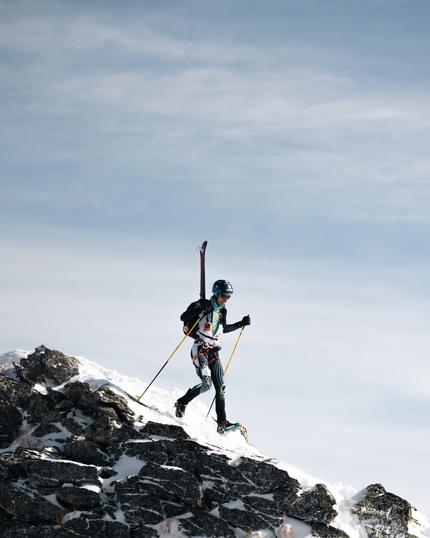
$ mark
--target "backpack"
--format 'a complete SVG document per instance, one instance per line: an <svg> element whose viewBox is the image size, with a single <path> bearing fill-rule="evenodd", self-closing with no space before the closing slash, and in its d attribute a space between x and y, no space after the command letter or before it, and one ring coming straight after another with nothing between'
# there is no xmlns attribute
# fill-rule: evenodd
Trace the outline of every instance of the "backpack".
<svg viewBox="0 0 430 538"><path fill-rule="evenodd" d="M200 325L196 322L200 320L198 315L185 322L183 322L183 330L184 334L194 339L197 337L198 325ZM189 333L189 331L195 324L195 327Z"/></svg>
<svg viewBox="0 0 430 538"><path fill-rule="evenodd" d="M200 308L196 310L196 314L189 320L183 322L183 330L184 334L196 340L199 325L198 320L199 322L202 317ZM201 300L195 302L190 304L186 310L187 312L196 308L197 303L200 303Z"/></svg>

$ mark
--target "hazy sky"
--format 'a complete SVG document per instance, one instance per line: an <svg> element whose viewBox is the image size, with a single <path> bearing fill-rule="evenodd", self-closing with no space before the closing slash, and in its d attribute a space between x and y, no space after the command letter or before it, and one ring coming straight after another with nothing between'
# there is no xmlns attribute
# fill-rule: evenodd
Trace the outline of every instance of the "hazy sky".
<svg viewBox="0 0 430 538"><path fill-rule="evenodd" d="M230 322L250 313L253 323L245 332L227 376L227 408L229 420L240 420L249 428L250 440L263 452L328 481L349 484L359 489L377 481L430 516L429 399L430 243L430 45L428 0L344 0L126 1L0 1L0 185L1 189L0 352L44 345L150 381L181 339L180 313L199 295L197 245L208 239L207 282L226 277L236 290L228 305ZM186 389L197 382L185 343L158 380L161 387ZM238 332L222 338L225 366Z"/></svg>

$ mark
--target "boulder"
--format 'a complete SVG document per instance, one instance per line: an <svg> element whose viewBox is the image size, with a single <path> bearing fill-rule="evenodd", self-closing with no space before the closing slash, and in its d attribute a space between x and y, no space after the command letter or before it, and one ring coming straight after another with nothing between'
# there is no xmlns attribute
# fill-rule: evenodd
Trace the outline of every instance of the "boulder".
<svg viewBox="0 0 430 538"><path fill-rule="evenodd" d="M72 531L74 535L91 538L129 538L130 534L130 529L126 524L116 521L110 521L97 518L93 519L87 515L83 514L79 517L71 519L63 523L63 529Z"/></svg>
<svg viewBox="0 0 430 538"><path fill-rule="evenodd" d="M34 523L48 522L52 524L56 522L63 517L66 512L55 504L54 504L32 489L24 485L8 482L0 482L0 504L1 508L16 520L21 522Z"/></svg>
<svg viewBox="0 0 430 538"><path fill-rule="evenodd" d="M63 384L79 373L79 363L77 359L66 355L58 351L49 349L42 345L35 349L35 352L20 360L20 364L17 368L17 373L21 379L33 386L38 383L43 383L49 386L55 386Z"/></svg>
<svg viewBox="0 0 430 538"><path fill-rule="evenodd" d="M22 414L17 407L6 399L0 399L0 448L3 449L9 447L17 435L22 425Z"/></svg>
<svg viewBox="0 0 430 538"><path fill-rule="evenodd" d="M31 387L27 383L19 382L9 378L4 377L0 377L0 400L4 400L8 401L12 405L18 407L24 410L27 408L29 399L31 395L32 391Z"/></svg>
<svg viewBox="0 0 430 538"><path fill-rule="evenodd" d="M210 538L235 538L235 533L229 526L227 522L220 518L216 517L209 513L201 510L193 510L189 513L176 519L179 529L184 535L189 537ZM167 525L169 520L166 521Z"/></svg>
<svg viewBox="0 0 430 538"><path fill-rule="evenodd" d="M74 511L79 510L86 510L99 507L101 503L100 495L95 491L81 487L76 487L70 486L68 487L63 487L57 490L55 494L57 500L62 504Z"/></svg>
<svg viewBox="0 0 430 538"><path fill-rule="evenodd" d="M63 460L56 460L32 458L22 461L22 465L26 472L30 482L35 488L44 487L58 487L64 484L72 484L76 486L81 486L86 484L101 485L97 467L93 465L85 465Z"/></svg>
<svg viewBox="0 0 430 538"><path fill-rule="evenodd" d="M163 466L152 462L148 462L139 470L138 475L143 481L139 489L164 500L179 502L186 507L200 507L202 503L202 493L200 485L196 477L192 474L184 470L167 466Z"/></svg>
<svg viewBox="0 0 430 538"><path fill-rule="evenodd" d="M413 538L408 532L408 525L412 519L412 513L413 507L405 500L391 493L387 492L381 484L372 484L366 488L365 497L353 506L352 512L357 515L359 519L365 523L367 532L369 538L378 538L388 536L394 536L397 538Z"/></svg>
<svg viewBox="0 0 430 538"><path fill-rule="evenodd" d="M328 524L336 517L337 513L334 507L336 503L335 499L328 490L326 486L322 484L317 484L312 490L304 492L287 510L288 515L306 522L315 522Z"/></svg>
<svg viewBox="0 0 430 538"><path fill-rule="evenodd" d="M98 444L86 440L80 439L65 444L63 457L69 460L85 464L91 464L99 466L104 466L110 463L106 454L100 449Z"/></svg>

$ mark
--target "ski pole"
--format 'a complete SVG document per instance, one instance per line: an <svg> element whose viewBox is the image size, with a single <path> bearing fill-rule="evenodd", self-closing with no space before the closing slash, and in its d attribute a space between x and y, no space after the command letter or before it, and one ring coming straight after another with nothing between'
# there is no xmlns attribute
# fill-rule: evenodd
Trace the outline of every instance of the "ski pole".
<svg viewBox="0 0 430 538"><path fill-rule="evenodd" d="M140 396L136 396L137 400L140 401L140 400L150 387L158 376L166 366L171 359L182 344L189 335L197 325L200 321L202 319L203 315L201 315L191 328L185 335L175 349L171 354L162 367L155 376Z"/></svg>
<svg viewBox="0 0 430 538"><path fill-rule="evenodd" d="M230 358L224 371L223 374L225 376L232 360L233 356L235 352L241 337L244 330L245 326L243 326L239 335L237 339L234 347L231 354ZM205 419L206 421L215 401L216 397L216 395L215 395L212 402Z"/></svg>

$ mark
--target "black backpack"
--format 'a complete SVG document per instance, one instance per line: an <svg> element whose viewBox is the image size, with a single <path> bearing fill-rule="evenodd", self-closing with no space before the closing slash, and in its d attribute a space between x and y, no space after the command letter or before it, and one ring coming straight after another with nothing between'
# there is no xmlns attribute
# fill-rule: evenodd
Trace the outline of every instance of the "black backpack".
<svg viewBox="0 0 430 538"><path fill-rule="evenodd" d="M202 317L200 308L197 309L196 308L197 305L200 306L202 299L190 304L186 310L186 312L195 309L196 313L192 318L187 320L188 321L183 322L183 330L184 334L194 339L198 337L198 328L199 322Z"/></svg>

